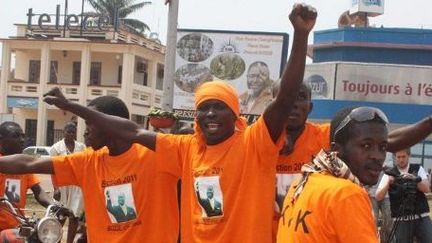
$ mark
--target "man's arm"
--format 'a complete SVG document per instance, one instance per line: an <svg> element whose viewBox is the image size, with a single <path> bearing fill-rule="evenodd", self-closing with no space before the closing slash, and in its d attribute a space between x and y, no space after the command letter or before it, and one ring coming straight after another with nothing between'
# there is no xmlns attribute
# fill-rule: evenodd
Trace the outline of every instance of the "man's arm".
<svg viewBox="0 0 432 243"><path fill-rule="evenodd" d="M266 109L263 114L263 117L273 141L276 142L285 126L287 119L287 114L294 104L300 85L303 79L305 66L307 48L308 36L314 25L316 20L317 14L315 9L309 6L301 4L295 4L290 14L289 18L294 28L294 35L290 58L281 78L280 89L275 99Z"/></svg>
<svg viewBox="0 0 432 243"><path fill-rule="evenodd" d="M408 125L394 130L389 133L388 140L388 146L387 150L391 152L396 152L403 149L408 148L423 140L432 133L432 116L430 116L414 124Z"/></svg>
<svg viewBox="0 0 432 243"><path fill-rule="evenodd" d="M417 189L422 192L425 193L429 193L430 191L430 185L427 179L425 180L423 180L417 184Z"/></svg>
<svg viewBox="0 0 432 243"><path fill-rule="evenodd" d="M51 204L53 204L53 202L46 192L42 189L39 183L32 186L31 189L35 197L35 198L42 206L47 207Z"/></svg>
<svg viewBox="0 0 432 243"><path fill-rule="evenodd" d="M375 199L378 201L380 201L384 199L389 189L390 185L394 182L395 178L392 176L387 175L383 175L382 179L381 180L375 193Z"/></svg>
<svg viewBox="0 0 432 243"><path fill-rule="evenodd" d="M0 157L0 173L9 174L28 174L32 173L45 174L54 174L53 163L51 158L35 158L35 157L23 154L17 154L13 155L5 156Z"/></svg>
<svg viewBox="0 0 432 243"><path fill-rule="evenodd" d="M426 172L422 166L420 166L419 170L417 175L421 178L421 180L417 185L417 189L422 192L425 193L431 192L430 191L430 186Z"/></svg>
<svg viewBox="0 0 432 243"><path fill-rule="evenodd" d="M106 114L71 101L67 100L58 87L54 88L44 95L44 101L49 104L57 107L63 110L69 111L82 118L88 122L94 124L98 124L99 127L112 137L116 137L123 140L141 144L152 150L155 150L156 138L156 134L141 128L135 123L130 120Z"/></svg>

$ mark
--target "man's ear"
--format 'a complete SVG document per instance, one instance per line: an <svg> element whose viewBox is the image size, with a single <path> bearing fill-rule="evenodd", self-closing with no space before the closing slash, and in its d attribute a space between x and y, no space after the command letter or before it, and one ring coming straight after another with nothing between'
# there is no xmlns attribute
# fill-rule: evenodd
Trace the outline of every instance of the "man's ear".
<svg viewBox="0 0 432 243"><path fill-rule="evenodd" d="M335 151L341 153L342 153L342 147L339 143L333 142L331 142L331 151Z"/></svg>

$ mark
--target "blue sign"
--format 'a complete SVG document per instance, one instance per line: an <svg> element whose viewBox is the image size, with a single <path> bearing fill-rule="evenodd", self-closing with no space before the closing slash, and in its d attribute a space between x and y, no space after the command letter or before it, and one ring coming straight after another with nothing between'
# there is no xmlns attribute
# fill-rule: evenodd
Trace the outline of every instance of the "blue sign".
<svg viewBox="0 0 432 243"><path fill-rule="evenodd" d="M382 6L382 1L380 0L363 0L364 5L367 6Z"/></svg>
<svg viewBox="0 0 432 243"><path fill-rule="evenodd" d="M19 97L8 97L7 100L7 104L8 108L24 108L37 109L38 107L38 100L37 98Z"/></svg>

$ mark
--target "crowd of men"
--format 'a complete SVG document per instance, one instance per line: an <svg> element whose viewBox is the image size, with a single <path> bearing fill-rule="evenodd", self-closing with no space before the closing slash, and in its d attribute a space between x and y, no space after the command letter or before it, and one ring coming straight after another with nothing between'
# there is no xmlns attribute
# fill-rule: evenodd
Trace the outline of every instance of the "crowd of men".
<svg viewBox="0 0 432 243"><path fill-rule="evenodd" d="M305 65L308 37L316 21L317 11L308 5L296 4L288 17L295 28L291 54L282 76L274 89L274 97L257 121L248 125L240 113L239 97L233 87L222 81L206 82L197 88L195 96L195 128L192 135L152 133L129 120L129 112L125 104L117 97L105 96L94 99L85 107L66 99L57 87L45 95L44 101L61 109L72 113L86 120L86 144L90 147L80 152L41 158L36 158L21 154L22 146L8 152L8 143L23 136L21 128L15 123L0 126L0 171L5 178L20 178L32 173L51 174L57 188L73 185L81 188L84 205L88 238L89 242L177 242L179 235L182 242L380 242L370 199L365 187L378 184L387 151L395 152L395 160L411 146L422 140L432 132L432 118L428 117L414 124L391 131L387 129L388 119L382 111L373 107L348 107L339 111L329 124L317 124L306 121L312 107L310 87L302 83ZM376 191L375 198L380 201L389 190L391 211L397 225L396 242L408 242L406 237L415 236L418 242L432 242L429 208L424 203L424 193L430 190L421 167L397 162L395 168L386 171ZM401 212L401 199L405 198L396 187L399 178L413 181L414 209ZM77 145L65 140L61 147L70 152L74 151ZM181 182L180 210L177 199L177 181ZM8 135L3 126L9 127L17 135ZM28 183L20 188L34 187L38 183ZM48 198L44 205L51 203Z"/></svg>

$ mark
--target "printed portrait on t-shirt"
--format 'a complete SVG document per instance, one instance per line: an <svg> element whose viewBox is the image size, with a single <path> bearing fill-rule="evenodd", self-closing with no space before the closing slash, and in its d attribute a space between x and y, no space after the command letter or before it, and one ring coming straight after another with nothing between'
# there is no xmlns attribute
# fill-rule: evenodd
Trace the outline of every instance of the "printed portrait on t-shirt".
<svg viewBox="0 0 432 243"><path fill-rule="evenodd" d="M132 191L132 187L131 182L127 184L123 184L114 186L106 187L105 190L105 195L107 212L109 216L112 223L119 223L128 221L133 220L137 218L137 214Z"/></svg>
<svg viewBox="0 0 432 243"><path fill-rule="evenodd" d="M275 206L275 211L279 213L281 212L280 209L282 209L284 200L286 195L288 192L289 188L294 180L300 176L301 174L297 173L293 174L282 174L278 173L277 175L276 173L276 185Z"/></svg>
<svg viewBox="0 0 432 243"><path fill-rule="evenodd" d="M8 198L10 202L15 203L19 203L20 201L20 180L18 179L6 179L5 182L5 193L4 197Z"/></svg>
<svg viewBox="0 0 432 243"><path fill-rule="evenodd" d="M201 207L202 211L202 217L205 218L214 217L218 217L223 215L223 197L222 192L219 181L219 176L209 176L207 177L196 177L194 182L195 186L195 190L198 202Z"/></svg>

